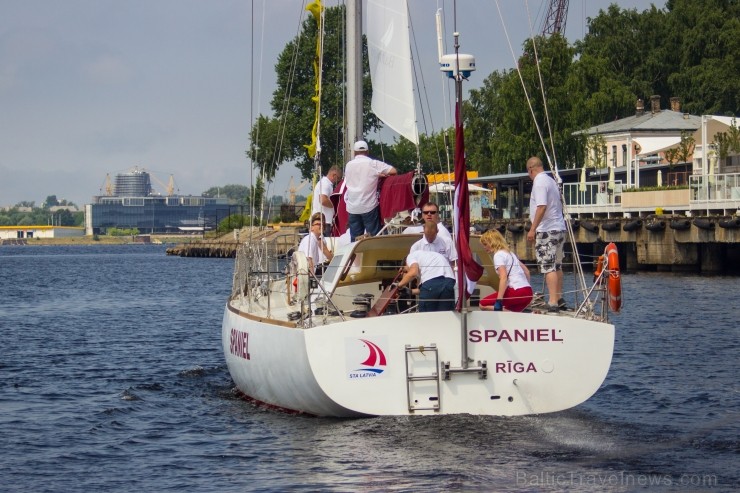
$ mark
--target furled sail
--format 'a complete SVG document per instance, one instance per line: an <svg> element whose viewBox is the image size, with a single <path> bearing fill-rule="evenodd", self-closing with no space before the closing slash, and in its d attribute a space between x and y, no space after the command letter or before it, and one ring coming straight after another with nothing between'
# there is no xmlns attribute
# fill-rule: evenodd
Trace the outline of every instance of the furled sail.
<svg viewBox="0 0 740 493"><path fill-rule="evenodd" d="M406 0L368 0L367 15L367 42L373 91L371 107L374 114L387 125L413 143L418 144L418 137L414 101L410 45L408 26L408 12Z"/></svg>

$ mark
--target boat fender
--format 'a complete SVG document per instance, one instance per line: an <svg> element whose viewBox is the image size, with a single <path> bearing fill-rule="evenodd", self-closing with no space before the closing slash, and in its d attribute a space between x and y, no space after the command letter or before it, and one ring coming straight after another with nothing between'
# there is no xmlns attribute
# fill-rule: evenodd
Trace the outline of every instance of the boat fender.
<svg viewBox="0 0 740 493"><path fill-rule="evenodd" d="M675 218L671 220L670 224L670 228L676 230L686 230L690 228L691 224L689 220L687 219L677 218Z"/></svg>
<svg viewBox="0 0 740 493"><path fill-rule="evenodd" d="M694 219L693 224L698 228L706 230L710 230L715 228L715 223L712 219L704 218L698 218Z"/></svg>
<svg viewBox="0 0 740 493"><path fill-rule="evenodd" d="M602 230L610 232L617 231L620 229L620 223L617 221L606 221L601 224L601 228Z"/></svg>
<svg viewBox="0 0 740 493"><path fill-rule="evenodd" d="M290 274L293 278L292 282L295 292L295 300L302 301L308 296L310 288L309 277L309 263L307 258L303 252L295 251L292 256L290 266Z"/></svg>
<svg viewBox="0 0 740 493"><path fill-rule="evenodd" d="M581 226L585 229L591 232L597 233L599 230L599 225L593 222L587 221L581 221Z"/></svg>
<svg viewBox="0 0 740 493"><path fill-rule="evenodd" d="M721 228L728 229L735 229L740 227L740 217L725 217L720 219L718 223Z"/></svg>
<svg viewBox="0 0 740 493"><path fill-rule="evenodd" d="M664 220L655 220L650 222L648 222L645 226L649 231L658 232L656 231L661 231L665 230L665 228L666 224Z"/></svg>
<svg viewBox="0 0 740 493"><path fill-rule="evenodd" d="M633 220L629 221L623 225L622 229L627 232L637 231L636 230L642 227L642 220L638 219Z"/></svg>
<svg viewBox="0 0 740 493"><path fill-rule="evenodd" d="M612 311L617 312L620 310L622 304L621 287L621 279L619 267L619 259L617 247L614 243L609 243L605 250L604 256L606 256L607 267L609 271L609 277L607 285L607 293L609 306Z"/></svg>

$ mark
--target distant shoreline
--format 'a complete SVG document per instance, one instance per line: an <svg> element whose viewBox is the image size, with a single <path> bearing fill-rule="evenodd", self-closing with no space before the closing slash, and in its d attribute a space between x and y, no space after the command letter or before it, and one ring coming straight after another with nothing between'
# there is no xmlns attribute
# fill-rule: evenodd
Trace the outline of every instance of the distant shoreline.
<svg viewBox="0 0 740 493"><path fill-rule="evenodd" d="M156 236L152 237L150 242L135 241L131 236L98 236L96 240L93 236L85 236L81 237L47 238L31 238L25 239L25 243L12 245L6 244L1 246L71 246L78 245L82 246L91 245L123 245L127 244L138 245L167 244L180 244L189 243L202 240L200 236L196 237L170 236Z"/></svg>

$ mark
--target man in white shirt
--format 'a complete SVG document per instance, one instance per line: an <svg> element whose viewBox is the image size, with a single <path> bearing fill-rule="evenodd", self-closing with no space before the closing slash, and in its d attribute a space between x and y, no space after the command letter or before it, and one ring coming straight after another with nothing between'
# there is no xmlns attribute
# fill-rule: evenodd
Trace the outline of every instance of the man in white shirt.
<svg viewBox="0 0 740 493"><path fill-rule="evenodd" d="M381 224L377 189L380 176L384 177L397 174L396 168L378 160L373 159L368 156L368 144L364 141L356 141L353 147L355 155L354 159L348 162L345 167L345 181L346 189L345 200L351 239L353 241L366 232L374 236L381 230Z"/></svg>
<svg viewBox="0 0 740 493"><path fill-rule="evenodd" d="M329 169L326 175L319 180L314 189L313 193L311 215L321 212L323 213L324 221L323 235L327 237L331 236L332 225L335 213L333 205L330 198L334 190L335 184L341 179L342 173L339 167L335 165Z"/></svg>
<svg viewBox="0 0 740 493"><path fill-rule="evenodd" d="M415 278L420 278L419 293L419 312L436 311L446 311L455 309L455 302L454 287L455 283L454 274L447 259L437 252L419 250L408 254L406 261L408 268L398 284L399 288L405 287Z"/></svg>
<svg viewBox="0 0 740 493"><path fill-rule="evenodd" d="M442 235L438 234L438 225L432 221L428 221L423 226L423 230L424 236L410 247L410 253L420 250L437 252L444 256L450 263L454 267L454 263L457 259L457 252L449 239Z"/></svg>
<svg viewBox="0 0 740 493"><path fill-rule="evenodd" d="M324 258L330 260L333 256L332 252L328 249L321 239L322 225L321 216L317 214L312 216L310 229L308 234L302 239L297 250L305 254L310 266L311 272L316 272L316 267L322 263Z"/></svg>
<svg viewBox="0 0 740 493"><path fill-rule="evenodd" d="M533 182L530 200L530 213L531 227L527 235L527 240L535 243L535 252L537 261L540 267L540 272L544 274L549 297L548 306L548 312L557 312L562 309L566 309L566 304L563 298L563 272L562 268L563 256L563 248L566 234L566 230L560 193L554 179L544 172L544 165L538 157L531 157L527 162L527 170Z"/></svg>
<svg viewBox="0 0 740 493"><path fill-rule="evenodd" d="M437 204L433 202L428 202L422 206L421 210L423 222L434 222L438 227L438 235L445 237L451 242L452 242L451 234L441 221L441 218L439 212L439 208ZM422 225L406 227L403 232L404 234L411 233L423 233L423 223Z"/></svg>

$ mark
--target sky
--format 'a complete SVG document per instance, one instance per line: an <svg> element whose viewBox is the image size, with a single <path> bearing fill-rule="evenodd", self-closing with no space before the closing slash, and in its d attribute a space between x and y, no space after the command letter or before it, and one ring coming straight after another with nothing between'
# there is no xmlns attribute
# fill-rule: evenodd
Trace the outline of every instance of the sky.
<svg viewBox="0 0 740 493"><path fill-rule="evenodd" d="M179 195L198 195L211 187L232 184L250 185L254 175L245 154L252 117L271 113L269 102L275 83L274 65L285 44L298 33L305 1L293 0L0 0L0 207L33 200L38 207L51 194L82 206L104 192L106 179L138 167L151 173L154 188L163 194L172 175ZM501 18L495 0L457 0L457 29L461 34L461 52L475 54L478 69L465 89L477 88L491 71L513 68L514 62L502 25L502 16L516 57L520 54L523 41L530 36L529 17L535 33L539 32L548 0L499 0ZM422 69L432 108L431 116L436 130L449 123L442 108L442 79L438 72L434 15L439 6L448 14L446 32L452 32L452 0L409 0L414 42L419 48ZM571 43L586 33L586 19L612 3L642 11L652 4L662 8L665 2L642 0L570 0L566 36ZM268 193L285 196L292 176L296 184L302 180L295 166L283 164ZM339 0L323 0L326 6L336 5Z"/></svg>

